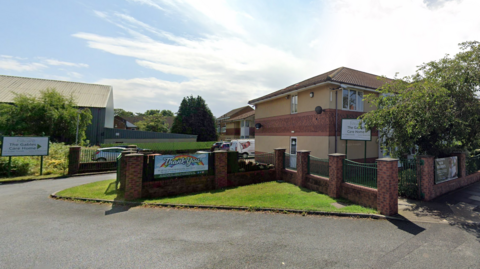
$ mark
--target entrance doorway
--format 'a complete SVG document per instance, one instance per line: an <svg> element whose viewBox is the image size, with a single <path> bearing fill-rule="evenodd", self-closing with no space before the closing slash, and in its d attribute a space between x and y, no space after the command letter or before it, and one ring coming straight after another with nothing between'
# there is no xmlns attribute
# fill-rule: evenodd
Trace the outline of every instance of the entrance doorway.
<svg viewBox="0 0 480 269"><path fill-rule="evenodd" d="M295 137L291 137L290 140L290 156L289 154L290 160L290 167L292 168L296 168L297 152L297 138Z"/></svg>

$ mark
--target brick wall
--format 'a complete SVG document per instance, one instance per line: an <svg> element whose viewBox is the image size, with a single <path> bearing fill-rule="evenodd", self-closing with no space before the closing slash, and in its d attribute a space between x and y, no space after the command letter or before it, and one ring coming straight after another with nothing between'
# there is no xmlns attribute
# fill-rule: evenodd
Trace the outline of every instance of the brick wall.
<svg viewBox="0 0 480 269"><path fill-rule="evenodd" d="M125 155L126 163L126 178L125 197L124 195L126 201L138 199L142 197L142 183L143 177L142 179L143 169L143 161L144 155L140 154L129 154Z"/></svg>
<svg viewBox="0 0 480 269"><path fill-rule="evenodd" d="M360 205L368 207L377 209L377 197L378 191L374 189L345 182L341 184L340 196L353 202Z"/></svg>
<svg viewBox="0 0 480 269"><path fill-rule="evenodd" d="M297 185L297 175L296 171L288 169L283 169L281 177L281 180Z"/></svg>
<svg viewBox="0 0 480 269"><path fill-rule="evenodd" d="M294 130L296 135L306 135L311 136L315 135L324 136L335 136L335 109L326 109L326 111L319 115L314 112L308 112L257 119L256 118L255 123L261 123L263 127L256 131L255 135L259 136L278 135L291 136L291 131ZM340 135L341 127L341 122L343 118L356 118L365 113L350 111L338 110L338 116L337 120L338 124L337 128L338 135ZM378 132L375 130L372 131L372 136L377 136Z"/></svg>
<svg viewBox="0 0 480 269"><path fill-rule="evenodd" d="M156 198L168 196L173 196L183 194L199 192L213 190L215 189L215 176L201 176L199 177L188 177L169 179L165 180L148 182L144 182L142 188L142 198Z"/></svg>
<svg viewBox="0 0 480 269"><path fill-rule="evenodd" d="M328 194L329 179L327 178L309 174L310 175L306 175L305 186L307 188L311 190L312 190L326 194Z"/></svg>
<svg viewBox="0 0 480 269"><path fill-rule="evenodd" d="M81 147L71 147L69 148L68 163L68 174L70 175L78 173L79 165L80 165L80 161Z"/></svg>

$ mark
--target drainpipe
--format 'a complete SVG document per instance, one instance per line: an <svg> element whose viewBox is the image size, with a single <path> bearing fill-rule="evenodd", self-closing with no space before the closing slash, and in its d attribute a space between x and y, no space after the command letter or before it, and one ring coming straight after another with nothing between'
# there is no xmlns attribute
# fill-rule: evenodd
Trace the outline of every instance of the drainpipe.
<svg viewBox="0 0 480 269"><path fill-rule="evenodd" d="M335 104L335 153L337 153L337 136L338 120L338 102L337 98L338 94L338 89L334 92L336 93Z"/></svg>

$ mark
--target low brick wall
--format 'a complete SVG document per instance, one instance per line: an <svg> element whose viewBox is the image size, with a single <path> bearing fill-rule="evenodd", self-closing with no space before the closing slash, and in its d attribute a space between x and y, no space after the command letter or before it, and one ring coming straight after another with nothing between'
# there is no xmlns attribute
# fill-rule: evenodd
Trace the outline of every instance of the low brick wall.
<svg viewBox="0 0 480 269"><path fill-rule="evenodd" d="M90 162L86 163L79 163L79 167L78 168L77 173L96 172L109 171L116 171L117 167L117 162Z"/></svg>
<svg viewBox="0 0 480 269"><path fill-rule="evenodd" d="M158 181L144 182L142 186L142 198L156 198L207 191L216 189L215 176L201 176L197 177L183 177ZM234 173L227 176L228 187L242 186L275 180L275 170L264 170L260 171L257 171Z"/></svg>
<svg viewBox="0 0 480 269"><path fill-rule="evenodd" d="M433 192L434 198L449 192L468 185L476 182L480 180L480 172L475 173L468 176L459 178L452 180L433 185Z"/></svg>
<svg viewBox="0 0 480 269"><path fill-rule="evenodd" d="M329 180L328 178L318 176L309 174L310 175L306 175L306 188L319 192L326 194L328 194Z"/></svg>
<svg viewBox="0 0 480 269"><path fill-rule="evenodd" d="M368 207L372 208L377 209L377 198L378 190L370 188L352 184L343 182L341 185L340 193L341 197L349 200L357 204Z"/></svg>
<svg viewBox="0 0 480 269"><path fill-rule="evenodd" d="M294 170L284 169L283 168L281 177L283 181L291 183L296 185L297 181L297 172Z"/></svg>
<svg viewBox="0 0 480 269"><path fill-rule="evenodd" d="M228 187L238 186L242 186L259 183L273 181L275 180L275 170L272 169L270 170L252 171L248 172L244 172L234 173L228 174L227 179L228 183Z"/></svg>
<svg viewBox="0 0 480 269"><path fill-rule="evenodd" d="M215 189L215 176L202 176L198 177L186 177L157 181L148 182L144 182L142 186L142 198L156 198L191 193L213 190Z"/></svg>

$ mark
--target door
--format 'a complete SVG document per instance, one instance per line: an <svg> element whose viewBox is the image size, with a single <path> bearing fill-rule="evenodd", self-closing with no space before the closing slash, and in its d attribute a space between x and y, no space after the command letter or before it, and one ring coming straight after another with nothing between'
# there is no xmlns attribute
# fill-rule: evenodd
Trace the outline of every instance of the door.
<svg viewBox="0 0 480 269"><path fill-rule="evenodd" d="M292 168L296 168L297 152L297 138L295 137L291 137L290 142L290 167Z"/></svg>

